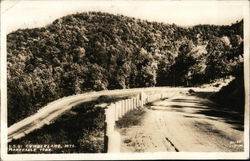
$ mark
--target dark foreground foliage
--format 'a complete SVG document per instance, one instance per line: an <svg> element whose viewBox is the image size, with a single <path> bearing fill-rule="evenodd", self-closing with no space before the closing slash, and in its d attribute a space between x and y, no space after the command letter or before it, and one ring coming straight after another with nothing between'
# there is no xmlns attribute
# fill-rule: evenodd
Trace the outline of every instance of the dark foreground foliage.
<svg viewBox="0 0 250 161"><path fill-rule="evenodd" d="M80 104L72 108L71 110L60 117L53 123L35 131L22 138L15 141L10 142L9 146L13 145L14 146L22 145L23 150L26 146L35 145L45 146L48 145L47 148L36 148L35 147L36 151L21 151L23 152L14 151L14 152L9 149L9 153L100 153L105 152L104 145L104 133L105 127L104 123L105 121L104 108L96 106L96 104L105 103L109 103L121 99L125 99L126 97L122 98L118 98L105 96L101 96L95 101L88 102ZM52 151L47 151L49 146ZM56 146L53 145L60 145Z"/></svg>
<svg viewBox="0 0 250 161"><path fill-rule="evenodd" d="M65 96L81 93L85 91L111 89L118 89L139 87L162 86L194 86L209 82L214 79L223 77L232 74L239 64L243 59L243 20L227 26L202 25L186 28L168 24L147 21L123 16L97 12L89 12L70 15L57 19L51 24L45 27L29 29L20 29L7 35L7 53L8 109L8 126L34 113L41 107L52 101Z"/></svg>
<svg viewBox="0 0 250 161"><path fill-rule="evenodd" d="M235 79L226 86L222 87L222 89L217 93L216 93L210 97L212 100L222 105L222 106L237 112L244 113L245 105L245 97L244 84L244 80L243 76L239 77L235 77L237 78ZM246 108L248 108L247 106Z"/></svg>

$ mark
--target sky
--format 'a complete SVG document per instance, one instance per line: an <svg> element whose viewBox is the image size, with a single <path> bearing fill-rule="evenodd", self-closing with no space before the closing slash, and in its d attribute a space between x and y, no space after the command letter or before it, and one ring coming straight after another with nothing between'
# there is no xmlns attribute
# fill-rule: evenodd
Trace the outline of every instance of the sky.
<svg viewBox="0 0 250 161"><path fill-rule="evenodd" d="M6 0L1 2L1 14L4 18L7 33L14 31L20 28L28 28L41 27L51 23L56 19L60 17L78 12L97 11L107 12L117 14L121 14L132 17L171 24L174 23L181 26L191 26L199 24L229 25L243 18L243 9L247 1L185 1L147 0L99 0L90 1L88 0L19 0Z"/></svg>

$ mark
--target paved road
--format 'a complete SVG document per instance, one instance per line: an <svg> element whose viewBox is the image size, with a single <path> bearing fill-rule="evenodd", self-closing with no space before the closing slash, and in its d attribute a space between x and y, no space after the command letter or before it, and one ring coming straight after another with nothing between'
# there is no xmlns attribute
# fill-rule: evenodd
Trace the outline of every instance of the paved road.
<svg viewBox="0 0 250 161"><path fill-rule="evenodd" d="M50 103L46 106L42 108L34 114L14 124L8 128L8 142L9 142L14 139L18 139L24 136L33 131L42 127L47 124L49 124L54 120L56 119L64 113L69 110L74 106L80 103L85 102L91 101L96 99L100 96L102 95L113 96L132 96L138 94L142 91L143 91L147 94L151 94L155 92L159 93L160 92L165 92L183 90L188 90L188 88L182 88L160 87L152 87L150 88L140 88L128 89L114 90L110 90L95 92L91 92L83 94L75 95L67 97L62 98Z"/></svg>
<svg viewBox="0 0 250 161"><path fill-rule="evenodd" d="M167 99L154 102L149 106L145 108L146 112L145 116L143 118L141 125L133 126L128 128L120 129L122 142L121 149L122 152L234 152L243 151L243 128L241 115L221 108L212 102L204 98L204 96L209 93L203 92L199 92L195 95L188 94L181 92L173 92L174 94Z"/></svg>

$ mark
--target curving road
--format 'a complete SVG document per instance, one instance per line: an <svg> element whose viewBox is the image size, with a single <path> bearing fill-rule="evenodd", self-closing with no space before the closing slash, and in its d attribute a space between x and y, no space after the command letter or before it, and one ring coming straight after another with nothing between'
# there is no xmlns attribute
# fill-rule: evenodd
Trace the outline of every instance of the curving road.
<svg viewBox="0 0 250 161"><path fill-rule="evenodd" d="M8 128L8 142L12 141L14 139L18 139L37 129L38 129L47 124L49 124L54 120L70 109L74 106L80 103L85 102L91 101L96 99L100 96L102 95L115 96L132 96L138 94L142 91L143 91L147 94L159 93L160 92L171 93L171 91L186 91L191 88L180 88L162 87L153 87L149 88L137 88L131 89L111 90L95 92L91 92L83 94L75 95L59 99L50 103L46 106L42 108L34 114L16 123L9 127ZM195 89L197 88L192 88L193 89L197 90ZM211 89L214 90L216 89Z"/></svg>
<svg viewBox="0 0 250 161"><path fill-rule="evenodd" d="M75 95L62 98L57 100L50 103L46 106L37 111L38 112L14 124L8 128L8 142L12 141L14 139L18 139L24 136L33 131L42 127L47 124L49 124L54 120L70 109L74 106L81 103L96 100L99 96L106 95L112 96L119 95L132 95L138 93L140 89L135 89L131 90L115 90L109 91L91 92L83 94Z"/></svg>

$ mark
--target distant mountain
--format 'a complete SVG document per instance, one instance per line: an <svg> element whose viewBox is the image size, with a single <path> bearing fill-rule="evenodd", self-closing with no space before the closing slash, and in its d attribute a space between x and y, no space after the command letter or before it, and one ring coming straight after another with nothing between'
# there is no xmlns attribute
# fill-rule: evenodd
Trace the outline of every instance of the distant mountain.
<svg viewBox="0 0 250 161"><path fill-rule="evenodd" d="M93 90L158 86L194 86L209 82L217 78L233 75L242 69L238 67L243 61L243 20L228 26L202 25L186 28L179 27L175 25L147 21L124 16L98 12L91 12L87 13L80 13L66 16L56 20L51 24L45 27L29 29L18 30L7 35L8 95L8 126L30 115L45 104L61 97Z"/></svg>

